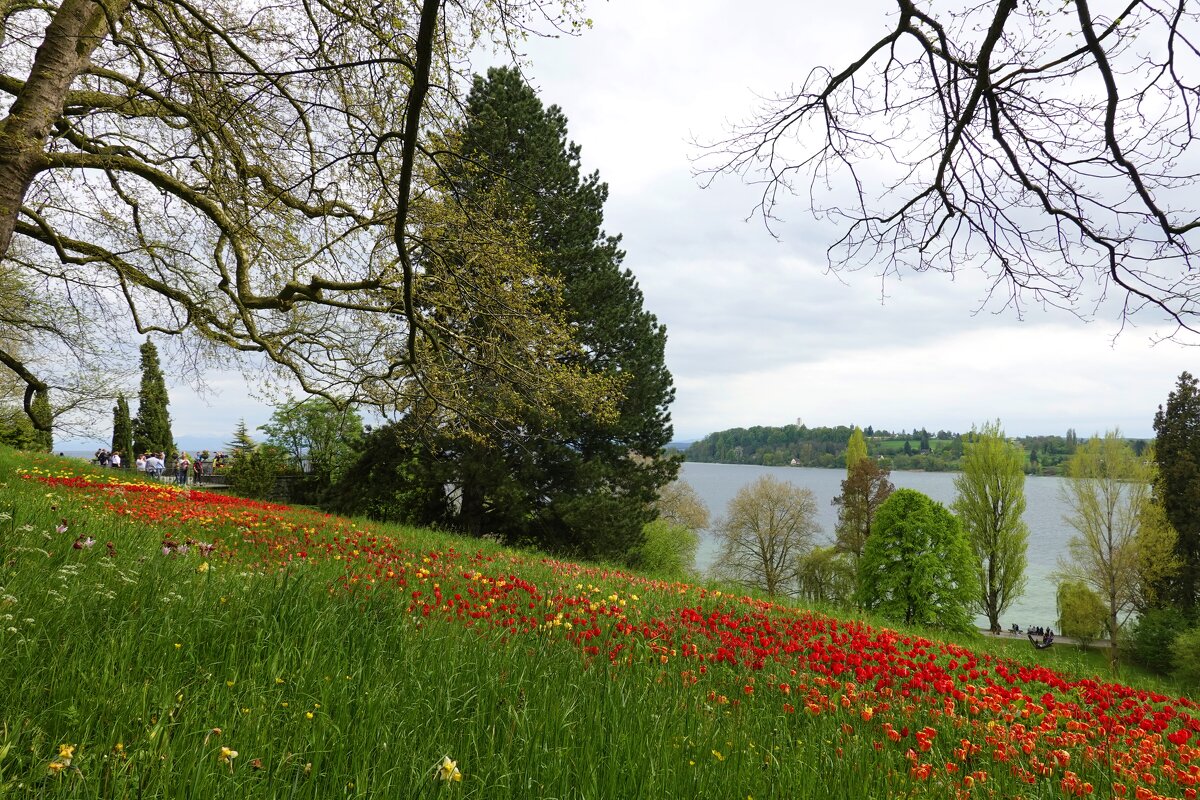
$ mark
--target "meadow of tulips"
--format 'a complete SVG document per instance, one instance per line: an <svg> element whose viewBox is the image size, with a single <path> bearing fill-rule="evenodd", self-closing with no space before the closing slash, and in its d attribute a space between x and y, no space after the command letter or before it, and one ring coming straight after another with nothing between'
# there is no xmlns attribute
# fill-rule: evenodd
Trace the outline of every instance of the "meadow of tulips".
<svg viewBox="0 0 1200 800"><path fill-rule="evenodd" d="M1200 779L1200 714L1194 701L1051 669L1032 652L1020 660L689 584L658 581L614 569L575 564L428 531L395 528L100 473L78 463L0 450L0 797L252 797L705 798L1062 797L1195 798Z"/></svg>

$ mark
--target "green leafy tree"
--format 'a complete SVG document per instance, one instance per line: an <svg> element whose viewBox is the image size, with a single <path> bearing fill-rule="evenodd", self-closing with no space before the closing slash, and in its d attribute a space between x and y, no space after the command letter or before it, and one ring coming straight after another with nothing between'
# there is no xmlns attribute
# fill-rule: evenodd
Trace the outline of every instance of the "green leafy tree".
<svg viewBox="0 0 1200 800"><path fill-rule="evenodd" d="M871 531L876 513L896 488L889 479L890 470L869 458L860 458L849 467L846 479L842 481L842 493L831 501L838 507L838 520L835 532L837 550L848 555L856 569Z"/></svg>
<svg viewBox="0 0 1200 800"><path fill-rule="evenodd" d="M1187 630L1187 619L1179 609L1166 608L1151 608L1139 615L1128 637L1128 655L1135 663L1161 674L1168 674L1173 667L1172 645L1180 633Z"/></svg>
<svg viewBox="0 0 1200 800"><path fill-rule="evenodd" d="M1024 490L1024 454L1020 446L1008 443L998 421L986 425L974 434L965 451L962 473L955 479L957 496L952 508L970 539L977 564L978 582L977 601L979 610L988 617L990 630L998 634L1002 629L999 618L1025 590L1029 531L1022 518L1026 505Z"/></svg>
<svg viewBox="0 0 1200 800"><path fill-rule="evenodd" d="M1155 475L1153 464L1136 456L1131 446L1114 430L1079 445L1066 466L1066 478L1062 489L1064 501L1072 511L1065 521L1077 532L1068 542L1068 559L1060 559L1059 572L1065 579L1085 583L1103 600L1106 612L1105 631L1112 644L1109 650L1111 668L1116 673L1120 663L1119 640L1122 628L1135 607L1138 590L1138 536Z"/></svg>
<svg viewBox="0 0 1200 800"><path fill-rule="evenodd" d="M1171 646L1172 662L1174 666L1173 677L1180 683L1189 687L1200 687L1200 626L1180 633Z"/></svg>
<svg viewBox="0 0 1200 800"><path fill-rule="evenodd" d="M363 423L357 411L348 407L340 407L323 397L311 397L301 401L290 400L275 409L269 422L259 427L267 436L267 442L278 447L287 453L293 469L308 473L312 485L309 491L324 492L339 479L358 454L363 434Z"/></svg>
<svg viewBox="0 0 1200 800"><path fill-rule="evenodd" d="M1103 599L1092 590L1086 583L1076 580L1067 580L1059 584L1056 594L1059 629L1062 635L1078 639L1082 646L1086 646L1096 639L1105 629L1107 611Z"/></svg>
<svg viewBox="0 0 1200 800"><path fill-rule="evenodd" d="M133 447L137 453L164 452L168 460L175 455L175 450L168 407L169 400L156 346L149 339L140 347L141 365L141 382L138 397L138 411L133 423Z"/></svg>
<svg viewBox="0 0 1200 800"><path fill-rule="evenodd" d="M974 631L974 625L969 610L974 604L976 595L974 561L970 543L956 518L941 504L914 490L900 489L892 493L876 514L871 534L864 548L858 571L858 598L863 607L898 622L963 632Z"/></svg>
<svg viewBox="0 0 1200 800"><path fill-rule="evenodd" d="M1200 390L1194 377L1186 371L1179 376L1175 390L1170 393L1165 408L1161 404L1153 420L1156 434L1155 453L1158 466L1158 478L1154 487L1155 499L1162 507L1177 536L1175 547L1179 568L1173 579L1160 592L1162 601L1172 603L1190 617L1196 613L1200 590Z"/></svg>
<svg viewBox="0 0 1200 800"><path fill-rule="evenodd" d="M453 509L450 519L424 521L579 555L621 558L640 545L660 487L674 478L679 464L662 453L672 434L667 409L675 391L664 361L665 329L642 305L643 296L631 272L621 268L619 238L603 232L603 206L609 192L596 173L581 176L579 147L567 139L566 118L557 106L546 107L515 70L495 69L475 80L456 139L466 167L447 169L448 188L466 204L496 192L506 198L511 212L528 221L528 242L532 255L560 292L566 321L580 347L557 356L558 367L575 375L603 378L616 402L614 414L593 414L565 397L548 396L545 406L524 409L520 426L479 435L448 420L424 441L440 457L421 484L449 486L457 502L436 507ZM505 395L486 370L470 370L463 393L484 417L505 404ZM481 314L448 316L445 325L475 332L491 322ZM513 340L479 332L481 348L498 349Z"/></svg>
<svg viewBox="0 0 1200 800"><path fill-rule="evenodd" d="M817 520L815 495L810 490L766 475L739 490L727 507L726 516L717 529L719 551L713 567L714 576L747 587L760 589L770 596L795 594L799 588L800 559L812 548L815 535L821 531Z"/></svg>
<svg viewBox="0 0 1200 800"><path fill-rule="evenodd" d="M135 458L133 444L133 430L128 403L123 393L118 396L117 403L113 410L113 429L111 450L121 454L122 463L130 466Z"/></svg>
<svg viewBox="0 0 1200 800"><path fill-rule="evenodd" d="M661 517L645 525L643 542L628 553L627 562L631 567L658 577L670 580L691 579L695 574L695 557L701 540L697 531L686 526L673 523Z"/></svg>
<svg viewBox="0 0 1200 800"><path fill-rule="evenodd" d="M231 456L235 456L240 452L249 452L255 448L256 444L249 432L245 419L241 418L231 441L224 444L224 448L228 451Z"/></svg>
<svg viewBox="0 0 1200 800"><path fill-rule="evenodd" d="M853 601L856 588L856 577L855 566L847 554L832 547L815 547L799 556L797 567L798 596L808 602L825 604L838 608L845 608Z"/></svg>

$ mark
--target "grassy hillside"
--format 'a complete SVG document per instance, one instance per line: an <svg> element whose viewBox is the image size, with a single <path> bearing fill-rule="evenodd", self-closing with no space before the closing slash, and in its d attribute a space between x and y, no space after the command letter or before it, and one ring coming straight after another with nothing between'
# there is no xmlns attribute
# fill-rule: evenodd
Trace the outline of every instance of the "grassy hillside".
<svg viewBox="0 0 1200 800"><path fill-rule="evenodd" d="M1070 650L1000 656L981 640L979 649L820 615L696 585L663 582L599 566L579 565L431 532L381 526L161 485L136 484L59 461L0 452L0 796L127 797L827 798L1063 796L1192 797L1200 774L1200 720L1192 700L1083 677L1090 664Z"/></svg>

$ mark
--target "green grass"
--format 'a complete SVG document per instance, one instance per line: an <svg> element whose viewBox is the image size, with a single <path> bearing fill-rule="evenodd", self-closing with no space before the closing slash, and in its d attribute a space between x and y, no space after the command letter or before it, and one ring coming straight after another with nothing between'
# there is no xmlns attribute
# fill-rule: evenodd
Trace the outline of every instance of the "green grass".
<svg viewBox="0 0 1200 800"><path fill-rule="evenodd" d="M915 782L910 775L911 725L948 725L929 756L932 764L952 760L956 738L978 729L972 720L883 713L864 723L865 699L842 699L856 690L770 661L762 670L685 660L659 646L652 630L634 638L615 635L620 624L647 624L685 606L706 614L761 606L697 587L653 582L602 567L576 566L436 532L317 520L317 515L280 516L292 539L259 537L252 523L119 517L101 503L13 475L26 464L53 471L56 462L0 451L0 797L543 798L865 798L923 794L952 797L963 789L957 774ZM564 597L585 595L610 608L628 607L631 615L606 616L598 655L567 642L567 629L550 620L531 634L419 610L434 591L473 591L477 564L497 581L534 585L513 614L543 615ZM966 644L1075 675L1099 674L1094 654L1061 647L1035 653L1020 641L980 639ZM402 592L350 564L350 555L380 545L383 536L401 543L373 563L406 571L412 580ZM971 796L1059 796L1052 781L1034 791L995 771ZM175 541L216 537L215 557L162 555L159 542L169 532ZM446 755L458 761L462 782L435 781L435 767ZM882 718L905 724L906 740L894 746L881 735ZM317 544L337 535L342 546L316 559ZM76 549L70 543L83 535L97 540L92 548ZM305 539L320 523L338 526ZM62 769L62 745L75 747ZM309 556L283 560L303 545ZM779 694L788 681L797 694Z"/></svg>

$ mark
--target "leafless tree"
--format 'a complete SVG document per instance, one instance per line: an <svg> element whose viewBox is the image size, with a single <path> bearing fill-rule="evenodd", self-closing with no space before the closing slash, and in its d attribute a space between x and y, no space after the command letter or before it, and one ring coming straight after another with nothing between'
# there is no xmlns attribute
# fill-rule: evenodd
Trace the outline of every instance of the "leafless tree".
<svg viewBox="0 0 1200 800"><path fill-rule="evenodd" d="M1193 188L1200 166L1194 146L1200 121L1200 9L1182 0L1046 0L977 2L968 6L934 0L898 0L885 34L842 66L813 68L798 89L778 96L724 141L713 144L701 161L704 174L739 173L763 186L757 210L771 227L784 194L807 191L814 211L841 224L843 232L827 251L831 269L871 266L886 276L905 271L983 269L991 283L986 297L1021 311L1030 300L1087 315L1110 293L1121 303L1123 321L1142 310L1162 312L1182 339L1198 330L1200 220Z"/></svg>
<svg viewBox="0 0 1200 800"><path fill-rule="evenodd" d="M454 118L467 66L463 56L487 38L508 49L534 29L569 32L579 24L575 0L389 0L370 5L348 0L288 0L264 5L223 0L0 0L0 268L81 324L53 326L21 351L0 347L0 367L23 383L26 410L42 430L52 421L32 411L33 397L70 386L79 367L99 353L94 343L133 333L179 337L197 357L257 353L309 393L397 409L421 395L454 410L462 404L453 385L440 386L415 364L426 354L445 360L456 352L470 368L485 368L516 381L537 381L537 367L510 359L478 364L436 325L434 300L417 300L424 264L453 231L446 192L436 188L442 163L453 151L441 134ZM456 287L497 320L516 318L507 299L525 284L477 278L481 286ZM56 369L27 358L49 339L86 358ZM18 315L7 326L35 333Z"/></svg>

